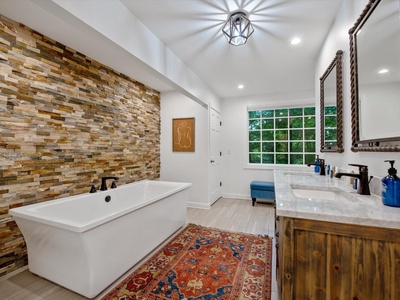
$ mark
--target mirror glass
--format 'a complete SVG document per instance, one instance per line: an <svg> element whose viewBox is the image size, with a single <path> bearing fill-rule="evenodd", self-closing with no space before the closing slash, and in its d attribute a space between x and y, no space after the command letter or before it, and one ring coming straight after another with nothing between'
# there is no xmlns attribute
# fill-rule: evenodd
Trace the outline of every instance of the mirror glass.
<svg viewBox="0 0 400 300"><path fill-rule="evenodd" d="M342 58L343 52L339 49L331 63L320 79L320 107L321 109L320 114L321 118L320 122L321 126L321 152L338 152L340 153L344 151L342 141L342 97Z"/></svg>
<svg viewBox="0 0 400 300"><path fill-rule="evenodd" d="M352 109L352 135L353 151L400 151L400 147L395 143L400 140L400 125L399 121L400 111L400 0L370 0L370 1L355 25L350 31L350 41Z"/></svg>

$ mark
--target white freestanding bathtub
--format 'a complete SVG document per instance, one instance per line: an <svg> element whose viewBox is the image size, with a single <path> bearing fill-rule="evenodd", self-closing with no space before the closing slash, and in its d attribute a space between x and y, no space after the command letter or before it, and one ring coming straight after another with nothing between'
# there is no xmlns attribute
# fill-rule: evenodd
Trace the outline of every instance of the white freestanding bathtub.
<svg viewBox="0 0 400 300"><path fill-rule="evenodd" d="M143 180L138 182L122 185L115 189L73 196L12 209L10 213L15 219L27 243L29 268L31 272L36 274L89 298L93 298L127 271L182 226L186 223L186 215L188 195L191 184L172 182Z"/></svg>

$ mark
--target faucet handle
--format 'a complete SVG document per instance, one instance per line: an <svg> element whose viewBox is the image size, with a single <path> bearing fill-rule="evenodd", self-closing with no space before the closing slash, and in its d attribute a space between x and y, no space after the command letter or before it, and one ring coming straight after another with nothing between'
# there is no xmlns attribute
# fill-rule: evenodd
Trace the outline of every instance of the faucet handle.
<svg viewBox="0 0 400 300"><path fill-rule="evenodd" d="M96 187L94 186L96 185L91 185L91 188L89 193L96 193L97 191Z"/></svg>

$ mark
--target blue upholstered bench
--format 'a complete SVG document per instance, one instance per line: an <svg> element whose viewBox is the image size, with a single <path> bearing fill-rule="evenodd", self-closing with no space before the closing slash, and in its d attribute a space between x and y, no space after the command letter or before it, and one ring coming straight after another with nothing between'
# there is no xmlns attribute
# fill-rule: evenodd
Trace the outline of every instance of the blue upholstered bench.
<svg viewBox="0 0 400 300"><path fill-rule="evenodd" d="M274 184L273 182L257 181L252 181L250 185L251 192L252 204L254 207L256 200L256 198L275 200Z"/></svg>

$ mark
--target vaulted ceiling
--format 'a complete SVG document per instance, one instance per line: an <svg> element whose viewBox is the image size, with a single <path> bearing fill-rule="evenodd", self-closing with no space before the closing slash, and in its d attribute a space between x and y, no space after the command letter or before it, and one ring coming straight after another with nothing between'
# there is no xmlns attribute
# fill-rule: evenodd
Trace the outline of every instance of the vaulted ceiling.
<svg viewBox="0 0 400 300"><path fill-rule="evenodd" d="M101 0L105 1L119 1L124 5L160 40L210 87L220 98L239 97L249 95L258 95L310 89L315 88L315 78L314 67L318 52L334 20L342 0ZM58 11L44 13L40 9L33 11L32 0L1 0L0 8L1 13L53 38L51 27L66 28L62 20L57 17ZM230 12L240 10L247 13L254 27L254 32L245 45L234 47L227 42L221 30ZM162 91L173 89L169 84L148 74L143 74L143 82ZM85 47L86 55L92 56L90 52L101 51L99 45ZM301 38L301 43L293 46L289 42L295 37ZM113 48L107 45L107 54L112 55ZM24 7L24 2L29 3L25 6L26 12L20 12ZM243 89L236 88L240 84L244 85ZM35 0L40 3L51 0ZM49 13L54 14L54 18L49 18ZM65 37L69 32L62 32Z"/></svg>

